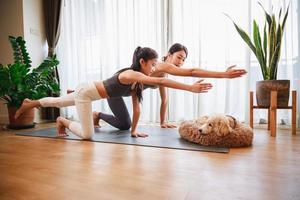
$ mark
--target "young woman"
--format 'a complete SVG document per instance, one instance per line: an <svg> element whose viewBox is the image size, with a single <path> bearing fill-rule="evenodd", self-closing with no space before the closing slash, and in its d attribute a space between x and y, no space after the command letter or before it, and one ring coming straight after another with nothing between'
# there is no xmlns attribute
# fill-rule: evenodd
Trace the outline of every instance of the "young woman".
<svg viewBox="0 0 300 200"><path fill-rule="evenodd" d="M188 51L186 47L178 43L174 43L170 48L167 55L163 58L163 62L158 63L155 68L155 70L151 73L150 77L163 77L169 74L179 76L206 77L204 78L235 78L243 76L247 72L243 69L234 69L235 65L228 67L225 72L220 72L203 70L198 68L181 68L188 54ZM99 125L99 120L101 119L105 121L111 125L117 128L122 130L126 130L131 127L131 123L130 116L127 109L122 97L118 97L116 98L111 98L107 99L109 105L114 115L107 114L100 112L93 112L94 125L97 126ZM159 89L161 98L160 117L160 124L161 128L175 128L176 126L171 124L165 123L165 119L167 107L167 96L166 87L160 84ZM144 85L143 89L152 88L158 88L148 85ZM130 92L126 95L129 96Z"/></svg>
<svg viewBox="0 0 300 200"><path fill-rule="evenodd" d="M155 85L169 87L177 89L185 90L197 93L207 92L213 86L209 83L200 83L204 80L200 80L191 85L184 84L161 77L151 77L149 76L157 63L157 54L152 48L145 48L137 47L134 53L131 68L126 68L116 73L115 75L108 79L103 81L97 81L80 85L76 89L74 93L59 97L48 97L37 100L33 100L25 99L16 113L15 118L17 118L26 110L36 107L63 107L75 105L79 119L79 123L67 119L62 117L57 117L57 132L58 136L66 136L66 128L76 135L84 139L90 139L94 133L94 129L92 113L92 101L108 98L118 98L130 93L132 97L133 107L133 114L131 132L132 137L147 137L148 135L144 133L140 133L136 131L138 121L140 113L140 103L142 99L143 84Z"/></svg>

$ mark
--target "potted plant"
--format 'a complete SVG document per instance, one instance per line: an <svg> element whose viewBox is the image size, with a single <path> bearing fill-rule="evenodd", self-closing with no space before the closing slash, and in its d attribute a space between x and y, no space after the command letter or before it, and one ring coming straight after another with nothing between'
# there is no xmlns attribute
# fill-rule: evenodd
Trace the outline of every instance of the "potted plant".
<svg viewBox="0 0 300 200"><path fill-rule="evenodd" d="M14 58L14 63L6 65L0 64L0 98L7 104L9 116L9 127L14 129L34 127L33 118L34 120L34 114L33 109L28 111L23 114L17 119L14 118L15 113L22 103L25 98L34 99L39 99L47 96L51 92L55 94L59 94L59 86L56 79L52 75L53 70L59 63L55 56L51 58L46 58L38 67L34 68L31 65L31 60L26 48L26 44L22 37L17 37L9 36L9 40L11 44L13 50Z"/></svg>
<svg viewBox="0 0 300 200"><path fill-rule="evenodd" d="M277 71L278 65L280 58L281 49L284 30L285 25L288 14L289 6L288 6L282 20L282 9L281 7L278 16L273 13L268 13L260 3L259 4L264 11L266 20L264 26L262 34L260 32L259 26L255 19L253 22L253 42L250 38L248 34L235 23L233 22L235 27L237 31L241 37L247 44L250 48L256 57L259 63L264 81L256 81L256 97L258 106L269 107L270 105L270 92L274 90L278 91L277 98L277 102L278 106L288 106L289 96L290 80L277 80Z"/></svg>

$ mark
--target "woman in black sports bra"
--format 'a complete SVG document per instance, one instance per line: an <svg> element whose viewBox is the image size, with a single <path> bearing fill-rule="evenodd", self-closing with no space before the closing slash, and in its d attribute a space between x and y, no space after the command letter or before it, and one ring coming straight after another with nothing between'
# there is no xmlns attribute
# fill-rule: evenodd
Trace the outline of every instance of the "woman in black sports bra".
<svg viewBox="0 0 300 200"><path fill-rule="evenodd" d="M74 92L60 97L48 97L36 100L25 99L16 113L15 118L17 118L24 112L29 109L36 107L63 107L75 105L77 113L79 118L79 122L71 121L62 117L57 117L57 136L66 136L65 128L68 128L73 133L83 139L91 139L94 133L92 110L92 101L108 98L116 98L128 95L129 93L132 97L133 107L133 113L131 131L131 135L134 137L147 137L147 133L141 133L136 131L140 113L140 103L142 100L143 85L154 85L174 88L199 93L207 92L213 86L209 83L202 83L203 80L200 80L191 85L181 83L162 77L149 77L157 63L157 53L153 49L145 47L146 48L137 47L134 53L131 67L119 71L112 77L103 81L96 81L79 85Z"/></svg>

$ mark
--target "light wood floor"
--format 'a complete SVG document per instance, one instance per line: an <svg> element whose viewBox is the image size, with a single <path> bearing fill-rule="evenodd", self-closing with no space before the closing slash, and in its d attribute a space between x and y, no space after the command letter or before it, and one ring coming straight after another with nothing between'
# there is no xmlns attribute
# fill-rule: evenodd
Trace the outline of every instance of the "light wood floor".
<svg viewBox="0 0 300 200"><path fill-rule="evenodd" d="M159 200L164 199L217 199L239 199L272 200L281 199L286 200L291 199L300 200L300 135L299 130L296 136L292 136L289 131L279 130L276 138L269 136L266 130L255 129L255 137L253 147L247 148L231 149L229 154L200 152L154 148L80 141L61 140L18 136L13 135L17 131L1 131L0 138L0 199L78 199L82 200L97 199L136 199L140 200L153 199ZM41 128L53 126L53 124L47 124L36 127Z"/></svg>

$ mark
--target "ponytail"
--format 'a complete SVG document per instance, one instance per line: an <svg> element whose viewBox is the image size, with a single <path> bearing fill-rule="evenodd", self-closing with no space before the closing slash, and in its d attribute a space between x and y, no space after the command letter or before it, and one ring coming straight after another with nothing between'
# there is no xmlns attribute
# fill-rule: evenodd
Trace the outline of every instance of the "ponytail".
<svg viewBox="0 0 300 200"><path fill-rule="evenodd" d="M134 71L140 71L139 55L140 51L141 52L142 49L139 45L135 50L133 55L131 67Z"/></svg>
<svg viewBox="0 0 300 200"><path fill-rule="evenodd" d="M152 49L147 47L142 48L142 47L139 46L135 49L132 60L131 69L135 71L139 71L140 73L141 69L140 60L142 59L146 62L149 60L157 58L158 56L155 50ZM143 88L143 84L141 83L136 83L134 89L138 98L139 102L142 102L143 98L142 94Z"/></svg>

